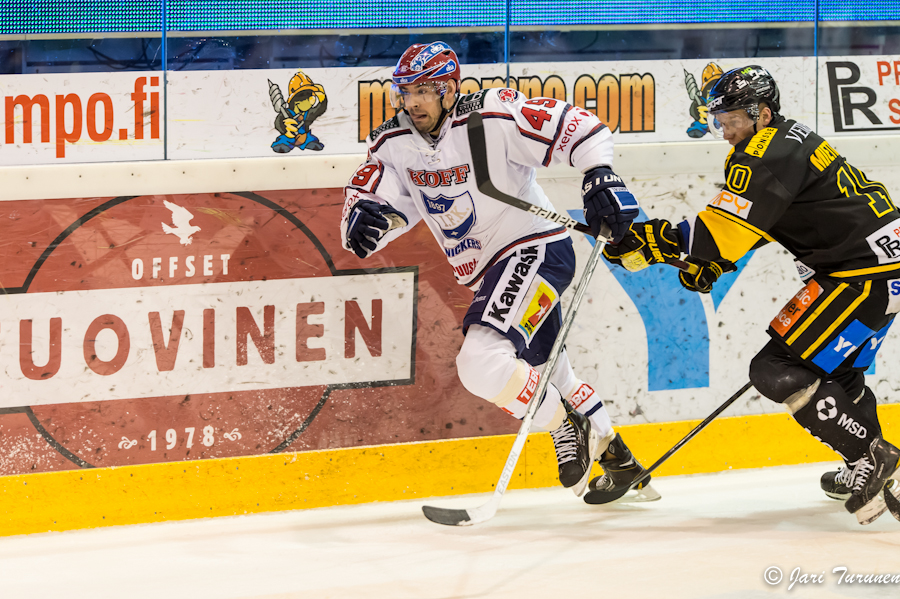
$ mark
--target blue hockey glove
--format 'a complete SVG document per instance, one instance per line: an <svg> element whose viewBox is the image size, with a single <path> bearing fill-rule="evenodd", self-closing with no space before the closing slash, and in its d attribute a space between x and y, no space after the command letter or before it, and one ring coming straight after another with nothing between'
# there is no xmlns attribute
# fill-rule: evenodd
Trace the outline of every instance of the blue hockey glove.
<svg viewBox="0 0 900 599"><path fill-rule="evenodd" d="M358 257L365 258L376 250L378 241L391 229L401 227L409 223L405 215L389 206L369 200L361 199L354 205L348 222L347 233L347 241L351 248Z"/></svg>
<svg viewBox="0 0 900 599"><path fill-rule="evenodd" d="M631 223L639 214L638 202L625 186L621 178L616 175L609 167L601 166L590 170L586 173L583 181L582 194L585 221L590 225L594 238L600 234L601 226L604 222L608 225L614 242L621 240L628 230Z"/></svg>

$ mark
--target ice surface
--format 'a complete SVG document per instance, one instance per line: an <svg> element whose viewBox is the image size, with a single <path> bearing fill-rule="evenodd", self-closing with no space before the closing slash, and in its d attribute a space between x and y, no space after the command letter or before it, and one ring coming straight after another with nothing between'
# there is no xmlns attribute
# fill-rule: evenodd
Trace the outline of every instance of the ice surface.
<svg viewBox="0 0 900 599"><path fill-rule="evenodd" d="M494 520L474 527L444 527L426 521L420 506L475 507L488 499L484 495L331 508L260 515L0 538L0 597L8 599L47 598L255 598L453 599L462 598L641 598L900 597L900 584L841 584L832 570L843 565L852 574L897 574L900 581L900 524L888 514L865 528L837 502L824 497L817 480L831 463L655 479L654 485L664 498L654 503L588 506L564 488L508 492ZM806 575L823 576L822 584L797 584L788 592L792 570L799 567ZM772 587L763 580L764 571L774 565L784 572L784 581Z"/></svg>

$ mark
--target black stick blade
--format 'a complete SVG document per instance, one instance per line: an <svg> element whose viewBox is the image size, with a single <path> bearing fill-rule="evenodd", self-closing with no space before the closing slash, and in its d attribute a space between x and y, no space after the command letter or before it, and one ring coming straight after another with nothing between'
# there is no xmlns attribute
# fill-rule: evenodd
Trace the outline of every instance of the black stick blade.
<svg viewBox="0 0 900 599"><path fill-rule="evenodd" d="M427 506L423 506L422 509L425 516L431 521L439 524L451 526L463 526L471 524L471 519L468 513L465 509L450 509Z"/></svg>
<svg viewBox="0 0 900 599"><path fill-rule="evenodd" d="M624 496L630 489L627 485L621 488L613 491L598 491L592 490L587 492L583 497L584 503L595 505L599 505L613 502Z"/></svg>

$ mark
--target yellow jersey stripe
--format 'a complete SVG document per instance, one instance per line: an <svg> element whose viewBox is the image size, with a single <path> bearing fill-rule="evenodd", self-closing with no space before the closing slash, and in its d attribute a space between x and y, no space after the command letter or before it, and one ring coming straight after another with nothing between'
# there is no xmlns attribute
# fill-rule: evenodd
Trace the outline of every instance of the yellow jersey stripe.
<svg viewBox="0 0 900 599"><path fill-rule="evenodd" d="M813 345L812 345L800 356L805 359L818 348L821 344L839 325L843 323L846 319L870 294L872 281L866 281L863 291L858 298L854 300L848 308L841 314L839 318L826 329Z"/></svg>
<svg viewBox="0 0 900 599"><path fill-rule="evenodd" d="M765 239L770 242L774 242L777 241L768 234L760 229L720 208L713 207L708 205L705 210L713 212L739 225L748 229L753 232L758 236Z"/></svg>
<svg viewBox="0 0 900 599"><path fill-rule="evenodd" d="M765 234L754 227L722 210L707 206L707 210L699 213L698 217L703 223L713 238L722 257L730 261L735 262L754 246Z"/></svg>
<svg viewBox="0 0 900 599"><path fill-rule="evenodd" d="M842 283L827 297L807 319L786 341L787 345L791 345L808 327L841 292L850 285L846 283Z"/></svg>
<svg viewBox="0 0 900 599"><path fill-rule="evenodd" d="M887 272L894 270L900 270L900 263L894 263L896 264L881 265L881 266L858 269L837 272L829 274L828 276L836 278L846 278L871 274Z"/></svg>

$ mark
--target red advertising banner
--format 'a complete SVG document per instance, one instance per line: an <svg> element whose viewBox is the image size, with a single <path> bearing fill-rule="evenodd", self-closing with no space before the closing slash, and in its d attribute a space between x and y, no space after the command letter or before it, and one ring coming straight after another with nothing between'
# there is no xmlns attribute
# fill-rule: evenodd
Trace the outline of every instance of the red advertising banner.
<svg viewBox="0 0 900 599"><path fill-rule="evenodd" d="M0 202L0 438L0 475L67 469L233 456L498 434L515 431L518 422L465 391L457 379L454 360L462 341L461 323L472 293L458 285L449 266L425 227L412 231L364 262L341 248L337 230L343 198L341 190L300 190L276 192L123 197Z"/></svg>

